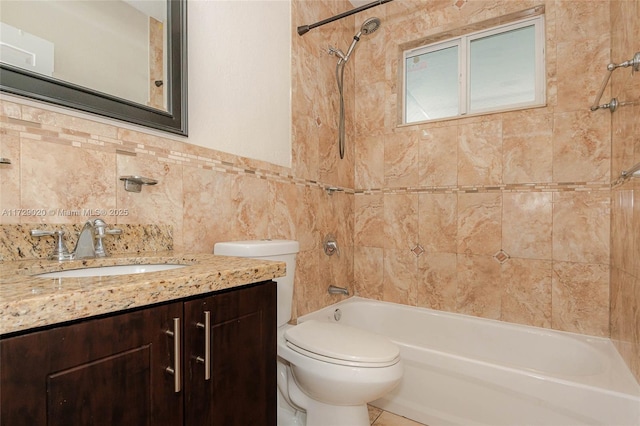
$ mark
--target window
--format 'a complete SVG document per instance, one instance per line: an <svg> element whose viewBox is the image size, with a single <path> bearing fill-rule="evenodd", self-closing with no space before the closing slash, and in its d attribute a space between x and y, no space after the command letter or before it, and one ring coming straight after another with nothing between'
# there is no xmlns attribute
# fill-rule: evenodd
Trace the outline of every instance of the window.
<svg viewBox="0 0 640 426"><path fill-rule="evenodd" d="M472 114L476 114L545 105L544 34L544 20L539 16L405 51L403 57L404 62L403 97L403 123L411 123Z"/></svg>

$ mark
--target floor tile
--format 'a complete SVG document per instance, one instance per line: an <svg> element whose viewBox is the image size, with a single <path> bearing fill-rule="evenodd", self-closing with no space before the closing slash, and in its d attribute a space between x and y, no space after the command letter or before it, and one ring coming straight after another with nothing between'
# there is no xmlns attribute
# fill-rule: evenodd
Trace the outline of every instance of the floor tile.
<svg viewBox="0 0 640 426"><path fill-rule="evenodd" d="M388 412L383 411L372 424L372 426L427 426L401 416L396 415Z"/></svg>

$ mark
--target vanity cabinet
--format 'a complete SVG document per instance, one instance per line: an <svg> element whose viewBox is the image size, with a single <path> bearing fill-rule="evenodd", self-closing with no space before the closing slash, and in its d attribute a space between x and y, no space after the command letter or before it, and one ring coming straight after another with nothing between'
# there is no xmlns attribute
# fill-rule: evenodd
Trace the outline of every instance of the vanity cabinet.
<svg viewBox="0 0 640 426"><path fill-rule="evenodd" d="M83 321L0 339L0 424L9 426L130 425L276 425L276 306L275 283L269 281L196 298ZM209 363L208 376L205 380L205 354ZM176 382L175 369L181 373ZM209 351L203 346L209 343Z"/></svg>
<svg viewBox="0 0 640 426"><path fill-rule="evenodd" d="M185 382L184 386L185 408L185 425L191 426L212 425L232 426L263 425L276 425L276 395L276 311L275 286L263 286L241 291L233 291L185 302Z"/></svg>

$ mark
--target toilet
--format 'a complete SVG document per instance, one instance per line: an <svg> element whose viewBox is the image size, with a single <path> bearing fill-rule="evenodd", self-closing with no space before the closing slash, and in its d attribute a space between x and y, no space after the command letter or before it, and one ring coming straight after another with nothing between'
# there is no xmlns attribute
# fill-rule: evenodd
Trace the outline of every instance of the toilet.
<svg viewBox="0 0 640 426"><path fill-rule="evenodd" d="M330 322L310 320L294 325L288 324L291 317L296 254L299 250L299 242L287 240L253 240L215 243L214 254L219 255L256 258L286 262L286 276L277 279L278 359L278 426L369 426L367 403L382 397L399 383L402 377L403 369L398 346L385 337L352 327Z"/></svg>

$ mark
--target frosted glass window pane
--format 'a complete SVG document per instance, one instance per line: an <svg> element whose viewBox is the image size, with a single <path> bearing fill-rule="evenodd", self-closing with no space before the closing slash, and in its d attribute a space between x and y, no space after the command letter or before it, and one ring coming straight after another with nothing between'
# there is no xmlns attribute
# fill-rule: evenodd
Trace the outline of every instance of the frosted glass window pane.
<svg viewBox="0 0 640 426"><path fill-rule="evenodd" d="M458 45L407 58L405 65L406 72L405 81L406 88L405 101L405 122L409 123L447 117L456 116L459 110L458 79Z"/></svg>
<svg viewBox="0 0 640 426"><path fill-rule="evenodd" d="M535 27L531 25L526 27L474 40L470 44L470 112L507 105L514 105L535 101Z"/></svg>

